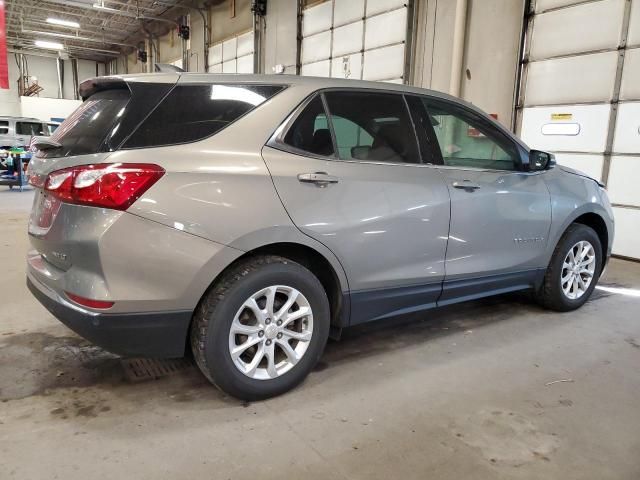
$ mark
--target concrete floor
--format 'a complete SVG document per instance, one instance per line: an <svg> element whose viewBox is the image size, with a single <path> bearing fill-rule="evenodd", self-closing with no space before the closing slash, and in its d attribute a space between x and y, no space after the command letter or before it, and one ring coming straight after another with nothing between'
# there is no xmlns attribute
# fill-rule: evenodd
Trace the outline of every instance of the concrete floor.
<svg viewBox="0 0 640 480"><path fill-rule="evenodd" d="M27 246L25 228L31 193L0 191L0 248L2 305L0 315L0 479L162 479L166 478L265 479L275 478L336 479L590 479L638 480L640 471L640 264L613 260L601 283L592 300L574 314L549 313L530 303L524 295L510 295L430 312L402 323L371 326L348 332L343 342L330 343L320 365L302 386L287 395L262 403L245 404L225 396L205 382L194 368L157 380L138 383L126 382L120 360L76 337L37 304L24 287L23 259Z"/></svg>

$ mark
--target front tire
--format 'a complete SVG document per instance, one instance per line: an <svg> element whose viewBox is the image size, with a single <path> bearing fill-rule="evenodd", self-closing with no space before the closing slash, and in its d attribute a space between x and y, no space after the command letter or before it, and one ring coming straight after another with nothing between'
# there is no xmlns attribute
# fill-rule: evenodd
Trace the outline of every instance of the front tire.
<svg viewBox="0 0 640 480"><path fill-rule="evenodd" d="M562 312L574 310L582 306L590 297L595 287L602 269L602 249L600 239L594 230L586 225L578 224L572 224L562 236L555 249L550 263L546 271L542 286L536 295L537 300L543 307Z"/></svg>
<svg viewBox="0 0 640 480"><path fill-rule="evenodd" d="M194 315L190 337L192 349L196 363L205 376L220 389L239 399L250 401L259 400L279 395L293 388L304 380L320 358L328 338L330 319L329 303L324 289L318 279L302 265L278 256L259 256L245 259L224 273L202 300Z"/></svg>

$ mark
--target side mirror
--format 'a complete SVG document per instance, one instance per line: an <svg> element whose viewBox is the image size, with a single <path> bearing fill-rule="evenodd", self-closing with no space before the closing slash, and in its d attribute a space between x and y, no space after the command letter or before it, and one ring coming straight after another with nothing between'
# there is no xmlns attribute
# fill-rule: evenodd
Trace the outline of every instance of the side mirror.
<svg viewBox="0 0 640 480"><path fill-rule="evenodd" d="M553 167L556 163L554 155L550 153L538 150L531 150L529 154L529 171L536 171L547 170Z"/></svg>

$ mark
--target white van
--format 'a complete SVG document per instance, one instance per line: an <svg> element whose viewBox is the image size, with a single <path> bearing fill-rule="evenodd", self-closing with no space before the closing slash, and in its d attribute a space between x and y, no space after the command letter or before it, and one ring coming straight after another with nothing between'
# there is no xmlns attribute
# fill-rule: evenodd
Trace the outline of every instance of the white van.
<svg viewBox="0 0 640 480"><path fill-rule="evenodd" d="M0 116L0 149L4 149L12 147L27 147L32 136L50 136L60 124L56 122L49 122L27 117L18 117Z"/></svg>

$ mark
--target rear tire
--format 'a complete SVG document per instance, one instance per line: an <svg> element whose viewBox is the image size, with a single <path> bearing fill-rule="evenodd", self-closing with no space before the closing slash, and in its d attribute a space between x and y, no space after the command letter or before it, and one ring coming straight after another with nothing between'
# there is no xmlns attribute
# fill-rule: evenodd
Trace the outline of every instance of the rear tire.
<svg viewBox="0 0 640 480"><path fill-rule="evenodd" d="M546 271L543 283L540 289L536 294L536 299L543 307L562 312L574 310L582 306L590 297L598 281L602 268L602 247L598 236L592 228L581 224L572 224L562 236L555 249L549 265Z"/></svg>
<svg viewBox="0 0 640 480"><path fill-rule="evenodd" d="M196 363L204 375L221 390L242 400L255 401L279 395L295 387L309 374L323 353L329 333L330 311L326 293L318 279L302 265L278 256L258 256L243 260L224 273L202 300L195 313L190 334L191 346Z"/></svg>

